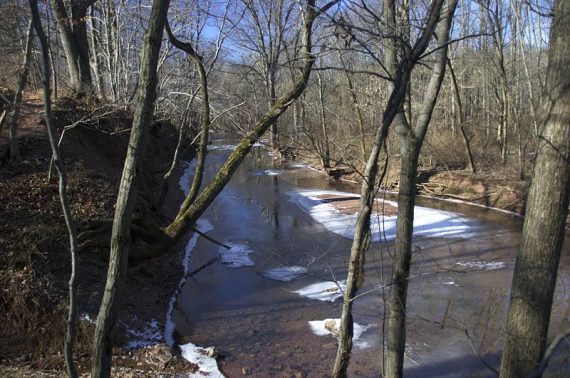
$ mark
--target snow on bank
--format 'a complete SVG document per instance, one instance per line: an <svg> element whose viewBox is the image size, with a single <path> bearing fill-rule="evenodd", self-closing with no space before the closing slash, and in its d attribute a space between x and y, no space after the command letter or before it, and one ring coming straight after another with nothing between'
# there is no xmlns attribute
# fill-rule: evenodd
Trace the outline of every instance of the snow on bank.
<svg viewBox="0 0 570 378"><path fill-rule="evenodd" d="M215 358L209 356L208 351L189 342L188 344L180 345L182 356L187 360L198 365L199 367L199 371L188 376L191 378L207 377L216 378L224 378L224 376L219 369Z"/></svg>
<svg viewBox="0 0 570 378"><path fill-rule="evenodd" d="M137 330L127 326L126 331L127 335L132 339L127 343L126 347L129 349L138 349L157 344L162 341L162 335L160 327L157 321L153 319L142 331Z"/></svg>
<svg viewBox="0 0 570 378"><path fill-rule="evenodd" d="M334 282L330 281L315 283L293 292L302 296L317 300L334 302L337 299L343 296L343 293L346 287L346 281L342 280L343 281Z"/></svg>
<svg viewBox="0 0 570 378"><path fill-rule="evenodd" d="M181 162L185 169L179 180L179 185L185 196L189 194L191 182L191 178L193 177L197 164L195 159L190 162L184 161Z"/></svg>
<svg viewBox="0 0 570 378"><path fill-rule="evenodd" d="M249 246L242 244L226 243L232 248L228 249L222 246L219 251L222 263L229 265L230 268L236 268L250 266L254 266L254 263L249 256L253 251Z"/></svg>
<svg viewBox="0 0 570 378"><path fill-rule="evenodd" d="M480 271L485 270L485 271L502 269L506 267L506 262L491 262L469 261L461 261L456 263L456 266L462 267L471 270L475 270Z"/></svg>
<svg viewBox="0 0 570 378"><path fill-rule="evenodd" d="M308 269L304 267L296 266L291 266L287 267L278 267L267 270L262 274L267 278L280 281L290 281L298 278L308 274Z"/></svg>
<svg viewBox="0 0 570 378"><path fill-rule="evenodd" d="M313 321L309 321L309 324L313 333L318 336L323 336L332 335L338 338L339 331L340 327L340 319L328 319ZM366 326L355 323L353 325L353 344L360 349L364 349L370 347L368 343L360 339L361 335L370 328L370 326Z"/></svg>
<svg viewBox="0 0 570 378"><path fill-rule="evenodd" d="M321 190L319 191L297 191L288 193L291 201L295 202L300 208L306 212L316 221L332 232L348 239L353 239L355 225L358 213L349 214L341 211L335 207L334 202L341 204L344 197L351 200L361 196L351 193ZM456 213L423 207L416 206L414 220L414 235L419 235L431 237L470 237L473 233L475 226L475 220L463 217ZM380 216L373 213L371 223L372 241L394 240L396 232L396 216ZM397 202L385 200L386 204L397 208ZM320 197L328 197L328 201Z"/></svg>
<svg viewBox="0 0 570 378"><path fill-rule="evenodd" d="M191 343L179 345L183 357L187 360L198 365L200 369L196 372L189 375L190 378L197 378L206 376L216 378L223 378L224 376L218 369L217 362L215 358L209 356L206 350ZM199 235L195 232L187 243L182 261L184 274L180 281L177 289L173 294L169 302L164 329L164 340L169 347L175 347L174 335L175 327L172 317L177 298L186 281L189 268L190 256L197 243ZM182 191L187 195L189 191L190 183L190 178L193 174L195 165L195 160L191 163L185 162L186 166L185 172L180 179L179 184ZM196 224L196 229L204 233L210 232L213 228L211 223L204 219L199 219Z"/></svg>

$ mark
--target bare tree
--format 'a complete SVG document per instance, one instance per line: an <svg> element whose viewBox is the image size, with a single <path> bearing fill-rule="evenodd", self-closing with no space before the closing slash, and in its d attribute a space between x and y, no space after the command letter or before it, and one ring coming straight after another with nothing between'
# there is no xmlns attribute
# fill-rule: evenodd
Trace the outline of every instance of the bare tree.
<svg viewBox="0 0 570 378"><path fill-rule="evenodd" d="M433 1L426 18L425 26L418 39L394 70L394 74L392 92L383 114L382 122L377 131L364 173L359 210L349 262L346 287L343 298L343 305L340 326L339 344L333 370L333 377L345 377L351 352L353 331L352 304L356 292L363 282L364 254L370 243L370 220L375 198L379 155L386 138L390 126L396 117L401 112L408 87L412 70L427 48L430 40L439 22L443 1ZM396 30L395 23L395 1L386 1L385 6L385 21L389 30ZM421 121L420 127L425 127L424 122L429 122L431 111L424 117L420 117ZM428 89L431 95L436 94L436 98L425 96L435 102L439 87L432 89ZM447 33L438 33L438 38L444 38L447 44ZM442 21L448 31L451 21ZM433 84L441 84L441 68L438 72L439 81ZM448 8L454 10L456 2L452 2ZM394 55L397 50L388 48ZM451 16L446 15L444 20L448 20ZM395 38L394 34L388 38ZM445 48L445 43L440 49ZM399 346L395 345L394 350ZM389 63L393 65L394 61Z"/></svg>
<svg viewBox="0 0 570 378"><path fill-rule="evenodd" d="M51 73L49 65L50 60L48 48L48 42L43 29L38 9L37 0L29 0L32 16L32 20L29 24L34 26L41 45L43 68L44 106L45 117L49 140L52 151L53 161L59 176L59 195L63 211L65 222L68 230L70 242L71 266L71 273L69 281L69 309L67 321L67 332L64 350L65 361L67 372L70 377L76 377L78 376L73 359L73 347L75 335L75 325L77 317L77 251L78 247L77 236L77 228L72 216L66 189L67 185L67 180L59 150L51 108L50 73Z"/></svg>
<svg viewBox="0 0 570 378"><path fill-rule="evenodd" d="M10 117L9 134L10 132L10 160L13 162L18 162L21 158L19 146L17 138L17 126L20 107L25 86L29 70L32 49L33 29L34 27L31 19L27 30L23 61L22 64L18 80L17 87L12 106Z"/></svg>
<svg viewBox="0 0 570 378"><path fill-rule="evenodd" d="M110 377L112 345L111 337L117 316L121 294L126 278L128 257L130 245L130 226L136 198L136 180L148 133L152 120L156 95L157 75L157 66L162 40L163 31L170 0L154 0L147 30L145 34L141 60L142 64L131 134L122 176L120 183L112 231L109 265L105 290L97 320L93 344L93 358L92 377Z"/></svg>
<svg viewBox="0 0 570 378"><path fill-rule="evenodd" d="M547 92L543 102L537 156L527 202L526 214L523 230L523 236L515 266L507 324L505 348L500 371L500 377L515 377L528 376L539 364L544 354L561 249L564 238L564 230L568 214L570 190L570 91L570 41L568 37L570 30L570 2L562 0L557 0L555 4L554 17L551 29L549 59L546 84Z"/></svg>

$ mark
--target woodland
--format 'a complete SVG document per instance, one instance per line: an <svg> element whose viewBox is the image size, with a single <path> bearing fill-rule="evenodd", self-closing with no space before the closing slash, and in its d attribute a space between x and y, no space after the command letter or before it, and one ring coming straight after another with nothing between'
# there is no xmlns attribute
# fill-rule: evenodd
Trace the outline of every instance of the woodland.
<svg viewBox="0 0 570 378"><path fill-rule="evenodd" d="M413 221L417 195L464 201L508 211L525 218L513 275L500 367L488 371L502 377L541 376L568 333L548 334L558 268L567 231L570 190L570 0L144 0L3 0L0 4L0 196L0 280L2 287L0 376L151 376L200 375L198 363L183 360L174 346L152 350L126 347L128 323L162 317L181 276L181 243L194 233L206 238L196 224L232 179L254 146L261 145L279 160L301 160L322 173L322 180L357 182L361 192L350 251L346 251L347 271L335 357L319 376L346 377L353 347L353 303L364 283L365 257L372 243L370 229L379 190L397 192L397 230L390 258L392 265L386 293L380 376L404 377L408 288L413 251ZM213 135L230 135L239 140L211 180L204 175ZM184 161L194 160L195 167L189 192L184 197L176 187Z"/></svg>

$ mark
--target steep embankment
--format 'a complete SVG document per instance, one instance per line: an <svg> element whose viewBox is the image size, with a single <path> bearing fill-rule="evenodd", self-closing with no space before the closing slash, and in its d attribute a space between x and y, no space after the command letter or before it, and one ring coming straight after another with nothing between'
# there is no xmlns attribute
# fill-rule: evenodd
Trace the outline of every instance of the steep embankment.
<svg viewBox="0 0 570 378"><path fill-rule="evenodd" d="M51 152L41 116L42 106L37 97L27 96L20 124L20 142L23 161L17 164L4 164L0 171L0 251L0 285L2 289L0 340L0 374L7 368L52 370L53 375L59 375L63 366L62 355L67 307L67 286L70 270L67 234L59 201L56 177L48 179ZM80 373L88 371L93 324L103 292L108 260L108 232L128 142L131 119L129 110L115 108L98 103L86 103L67 98L57 101L55 114L59 135L64 131L61 149L69 179L68 189L71 199L73 215L79 226L81 246L79 254L79 305L81 317L76 348ZM116 336L117 345L160 341L165 313L171 293L175 290L181 271L178 254L170 253L148 260L138 260L131 264ZM150 219L160 225L173 215L180 201L179 189L173 183L160 212L156 208L162 177L175 148L177 132L169 122L153 125L147 147L136 212L138 217ZM122 357L115 360L115 366L125 366L124 373L135 369L148 371L192 369L192 367L168 358L153 358L165 352L159 348L153 351L145 349L135 353L117 350ZM0 134L0 145L7 145L7 131Z"/></svg>

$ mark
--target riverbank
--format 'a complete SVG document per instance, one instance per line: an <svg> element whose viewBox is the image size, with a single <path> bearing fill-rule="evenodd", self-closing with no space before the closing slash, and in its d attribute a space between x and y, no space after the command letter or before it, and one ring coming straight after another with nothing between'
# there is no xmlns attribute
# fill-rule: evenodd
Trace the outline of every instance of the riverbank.
<svg viewBox="0 0 570 378"><path fill-rule="evenodd" d="M67 235L57 192L57 179L47 180L51 152L41 117L42 105L37 95L26 97L19 132L23 162L4 166L0 172L2 213L0 220L0 249L7 252L0 257L0 279L3 301L0 319L3 325L0 332L0 375L9 376L62 376L64 367L62 354L67 310L67 285L70 269ZM108 256L108 233L104 227L98 227L95 237L89 237L92 225L106 225L112 220L116 195L129 136L130 118L128 110L104 109L105 117L92 117L96 122L81 122L77 127L66 130L61 149L69 179L68 189L74 217L82 234L79 256L79 320L75 352L79 373L87 373L90 368L90 352L94 322L104 289ZM136 260L130 267L115 337L113 376L137 376L141 374L188 372L195 370L195 366L174 355L163 343L163 333L170 296L176 289L183 270L180 262L182 252L172 252L147 260ZM177 132L170 123L154 124L148 144L144 172L153 172L143 176L137 211L150 211L157 222L165 222L175 214L183 198L178 185L181 168L171 176L165 202L159 211L156 207L160 178L168 164L176 144ZM57 103L60 107L56 112L59 132L76 117L84 117L88 110L68 99ZM7 132L2 132L0 143L7 144Z"/></svg>

